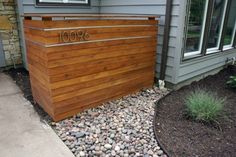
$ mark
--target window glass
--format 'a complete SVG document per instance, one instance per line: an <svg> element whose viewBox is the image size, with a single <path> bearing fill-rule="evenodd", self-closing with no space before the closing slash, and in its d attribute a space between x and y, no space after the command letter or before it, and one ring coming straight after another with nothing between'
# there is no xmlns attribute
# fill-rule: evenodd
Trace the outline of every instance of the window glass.
<svg viewBox="0 0 236 157"><path fill-rule="evenodd" d="M226 32L224 38L224 45L230 45L230 47L233 43L233 40L235 28L236 22L236 1L234 0L231 3L230 8L228 20L226 27Z"/></svg>
<svg viewBox="0 0 236 157"><path fill-rule="evenodd" d="M223 17L225 9L225 0L215 0L213 8L213 12L212 16L210 20L211 20L210 30L209 35L207 48L214 48L218 49L219 46L222 29L223 21Z"/></svg>
<svg viewBox="0 0 236 157"><path fill-rule="evenodd" d="M88 3L88 0L68 0L69 3Z"/></svg>
<svg viewBox="0 0 236 157"><path fill-rule="evenodd" d="M39 0L39 2L53 3L62 3L64 1L62 0Z"/></svg>
<svg viewBox="0 0 236 157"><path fill-rule="evenodd" d="M39 0L39 2L46 3L72 3L87 4L88 2L88 0Z"/></svg>
<svg viewBox="0 0 236 157"><path fill-rule="evenodd" d="M190 3L189 16L187 30L187 37L186 41L185 54L187 53L199 51L199 53L200 53L202 38L203 34L204 24L206 5L207 1L205 0L191 0Z"/></svg>

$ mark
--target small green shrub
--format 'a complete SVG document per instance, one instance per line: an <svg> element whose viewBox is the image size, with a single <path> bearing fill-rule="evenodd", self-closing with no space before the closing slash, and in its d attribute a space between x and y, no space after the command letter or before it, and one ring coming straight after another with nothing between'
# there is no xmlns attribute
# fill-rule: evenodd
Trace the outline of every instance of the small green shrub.
<svg viewBox="0 0 236 157"><path fill-rule="evenodd" d="M236 75L234 76L230 76L229 82L228 80L227 82L228 86L230 86L232 88L236 88Z"/></svg>
<svg viewBox="0 0 236 157"><path fill-rule="evenodd" d="M208 122L206 123L212 122L216 122L217 118L223 113L224 103L225 103L225 99L219 98L216 93L200 89L197 89L189 94L186 98L185 100L186 110L187 116L188 116L197 121Z"/></svg>

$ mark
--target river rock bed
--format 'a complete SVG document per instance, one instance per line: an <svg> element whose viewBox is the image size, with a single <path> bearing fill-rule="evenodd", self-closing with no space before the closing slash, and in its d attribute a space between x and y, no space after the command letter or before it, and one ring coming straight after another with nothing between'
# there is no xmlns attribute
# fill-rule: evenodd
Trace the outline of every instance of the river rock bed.
<svg viewBox="0 0 236 157"><path fill-rule="evenodd" d="M153 127L154 103L156 101L166 94L167 92L160 91L158 88L154 87L151 89L144 90L136 94L130 95L117 100L111 101L100 106L80 113L69 119L64 120L57 123L51 121L51 124L58 135L70 149L76 157L92 156L90 157L99 156L117 156L126 157L131 156L137 157L141 156L150 157L166 157L166 156L158 145L154 137Z"/></svg>

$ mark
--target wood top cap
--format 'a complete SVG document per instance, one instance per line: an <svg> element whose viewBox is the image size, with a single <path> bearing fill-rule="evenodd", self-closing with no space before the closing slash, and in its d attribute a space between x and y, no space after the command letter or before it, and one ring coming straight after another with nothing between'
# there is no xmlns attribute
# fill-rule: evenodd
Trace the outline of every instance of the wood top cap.
<svg viewBox="0 0 236 157"><path fill-rule="evenodd" d="M143 18L154 19L161 17L157 15L143 14L60 14L62 13L56 14L48 14L44 13L36 14L27 13L21 16L24 17L31 17L48 18L55 18L59 17L66 18Z"/></svg>

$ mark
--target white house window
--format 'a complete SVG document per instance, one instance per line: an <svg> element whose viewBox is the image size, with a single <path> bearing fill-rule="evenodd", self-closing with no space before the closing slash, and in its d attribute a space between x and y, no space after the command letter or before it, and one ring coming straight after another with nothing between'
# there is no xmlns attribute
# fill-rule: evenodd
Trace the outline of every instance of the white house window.
<svg viewBox="0 0 236 157"><path fill-rule="evenodd" d="M235 38L236 24L236 12L235 14L236 8L236 2L235 0L231 2L230 7L228 18L227 25L226 24L226 29L224 39L224 49L231 48L233 44L234 36Z"/></svg>
<svg viewBox="0 0 236 157"><path fill-rule="evenodd" d="M188 6L189 8L187 14L188 19L186 27L187 29L185 38L184 59L188 58L198 57L222 51L226 49L231 49L235 47L236 37L236 16L235 12L236 8L236 0L188 0Z"/></svg>
<svg viewBox="0 0 236 157"><path fill-rule="evenodd" d="M208 2L207 0L191 0L190 3L189 13L188 20L187 30L186 41L185 52L185 56L196 55L201 53L201 50L203 35L204 28L206 16L206 9Z"/></svg>
<svg viewBox="0 0 236 157"><path fill-rule="evenodd" d="M76 5L74 4L81 5L89 5L89 0L38 0L36 1L38 5Z"/></svg>
<svg viewBox="0 0 236 157"><path fill-rule="evenodd" d="M211 18L211 23L210 27L208 40L207 47L208 48L207 50L208 52L206 53L213 53L219 50L221 36L223 25L224 16L226 9L226 1L224 0L215 0L213 6L213 10Z"/></svg>

